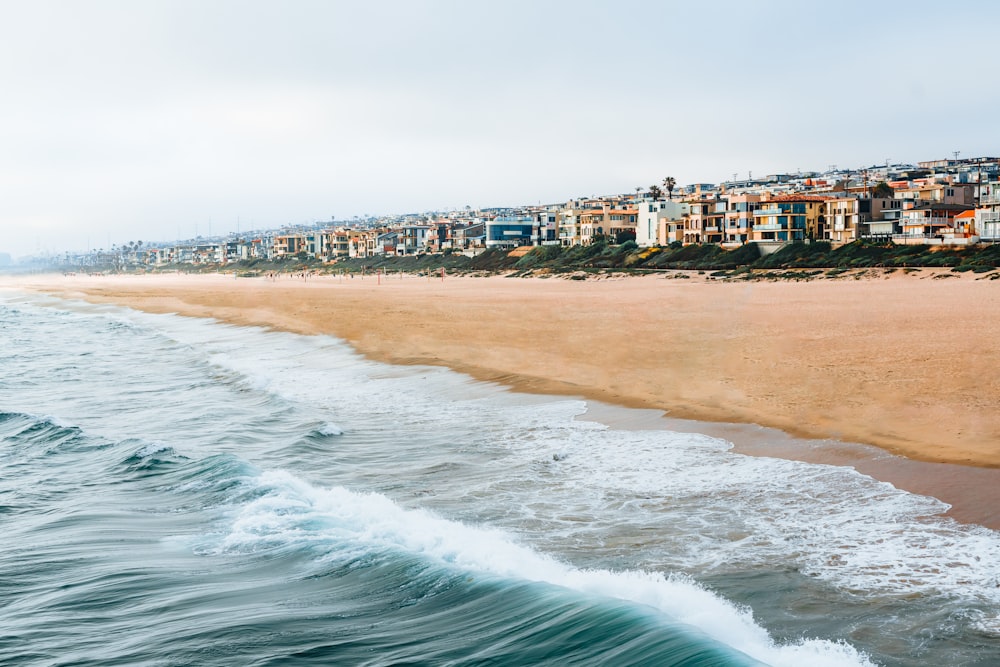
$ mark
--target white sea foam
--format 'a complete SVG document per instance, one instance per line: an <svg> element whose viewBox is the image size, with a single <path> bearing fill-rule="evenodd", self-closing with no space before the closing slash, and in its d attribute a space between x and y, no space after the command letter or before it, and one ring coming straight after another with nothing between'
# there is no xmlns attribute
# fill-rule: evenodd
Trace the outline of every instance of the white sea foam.
<svg viewBox="0 0 1000 667"><path fill-rule="evenodd" d="M59 428L70 429L78 428L77 425L65 419L52 415L46 415L40 418L40 421L45 421Z"/></svg>
<svg viewBox="0 0 1000 667"><path fill-rule="evenodd" d="M148 443L135 452L135 456L139 458L145 458L166 451L171 451L174 449L167 443L155 441Z"/></svg>
<svg viewBox="0 0 1000 667"><path fill-rule="evenodd" d="M305 337L168 316L129 313L151 336L135 336L134 345L152 345L150 374L162 369L200 388L175 404L147 413L154 423L142 423L143 438L165 438L213 453L227 436L227 405L199 401L260 393L242 406L244 418L263 405L268 415L285 410L298 415L293 425L311 429L328 422L346 431L337 448L386 427L402 448L410 438L428 444L446 465L472 451L478 472L474 483L461 476L439 477L426 495L416 495L404 479L380 487L384 468L368 468L358 483L382 488L409 507L428 506L470 525L486 521L506 532L472 529L464 535L459 523L445 523L425 536L412 535L399 526L425 515L410 512L404 520L364 522L359 534L461 567L502 576L547 581L587 591L645 601L644 595L680 600L681 611L700 609L686 597L690 581L645 573L680 572L697 579L734 572L798 571L858 597L893 602L914 598L929 606L995 608L1000 602L998 533L983 528L959 525L941 516L946 506L933 499L906 493L849 469L737 455L724 440L682 433L613 431L595 423L573 421L587 406L580 400L517 397L443 369L393 368L362 359L340 341L323 337ZM275 492L260 501L275 503L274 526L262 525L264 505L230 536L235 549L242 534L249 540L312 540L325 543L335 538L338 523L308 489L300 494ZM786 664L819 664L813 653L841 651L835 644L806 642L781 648ZM103 421L80 421L87 428L134 430L134 420L104 414ZM1000 626L989 612L968 624L993 637ZM109 361L107 384L141 380L123 372ZM341 483L321 470L312 469L309 478L329 487ZM449 531L490 547L452 543ZM89 399L82 393L68 396L86 409ZM287 522L303 515L316 521L294 525ZM545 560L544 552L581 567ZM259 452L241 449L240 453L252 462ZM651 603L671 613L669 601ZM625 573L607 573L608 562ZM751 638L760 629L748 620ZM791 660L796 650L809 657ZM105 308L100 316L123 312ZM214 437L203 437L206 423ZM386 512L405 512L391 504ZM706 603L706 618L716 612ZM363 497L377 504L382 496ZM275 417L276 430L286 424Z"/></svg>
<svg viewBox="0 0 1000 667"><path fill-rule="evenodd" d="M241 508L220 548L225 551L254 551L259 545L280 543L322 545L330 549L329 558L342 558L345 551L390 550L416 555L461 571L510 579L544 582L592 595L621 599L656 608L677 620L696 627L717 640L775 667L808 665L871 665L867 658L848 645L818 639L778 646L754 620L749 610L742 609L704 589L685 577L666 577L657 573L634 571L580 570L519 544L505 532L448 521L423 510L405 510L380 494L358 494L342 488L318 489L285 472L267 472L258 481L271 492Z"/></svg>
<svg viewBox="0 0 1000 667"><path fill-rule="evenodd" d="M320 435L329 436L333 436L342 435L344 432L342 428L331 422L326 422L317 431Z"/></svg>
<svg viewBox="0 0 1000 667"><path fill-rule="evenodd" d="M635 525L637 534L652 527L659 545L641 566L696 574L719 568L782 564L861 595L946 594L1000 603L1000 536L994 530L958 524L941 516L948 507L935 499L907 493L846 468L735 454L726 441L696 434L659 431L621 432L590 422L573 420L587 408L584 401L560 399L524 402L445 369L387 366L364 360L342 342L323 336L307 337L176 317L133 315L152 318L175 339L200 351L214 364L239 374L256 388L325 413L354 432L382 419L406 425L410 432L432 432L442 424L475 421L482 442L503 443L507 456L495 461L494 485L484 492L527 520L545 522L545 531L570 542L601 524ZM564 521L558 517L570 506L585 520Z"/></svg>

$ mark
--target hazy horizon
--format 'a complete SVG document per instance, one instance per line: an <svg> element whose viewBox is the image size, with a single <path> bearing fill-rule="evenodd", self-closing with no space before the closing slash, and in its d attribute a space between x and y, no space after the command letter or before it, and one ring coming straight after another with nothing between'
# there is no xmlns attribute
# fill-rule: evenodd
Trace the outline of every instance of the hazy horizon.
<svg viewBox="0 0 1000 667"><path fill-rule="evenodd" d="M679 183L725 181L732 177L900 162L1000 153L994 119L1000 88L987 78L993 27L1000 18L1000 6L983 0L948 11L931 2L839 3L833 11L795 2L715 3L709 13L688 2L511 2L487 5L450 1L345 3L304 0L291 2L92 1L5 2L0 8L0 63L3 202L1 251L14 255L83 250L138 240L159 241L235 231L374 214L556 202L583 195L633 191L674 175Z"/></svg>

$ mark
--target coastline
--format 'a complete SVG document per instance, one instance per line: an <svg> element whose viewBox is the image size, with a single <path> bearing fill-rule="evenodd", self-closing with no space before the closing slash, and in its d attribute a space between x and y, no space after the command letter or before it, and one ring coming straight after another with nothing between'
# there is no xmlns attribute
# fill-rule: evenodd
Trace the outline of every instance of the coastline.
<svg viewBox="0 0 1000 667"><path fill-rule="evenodd" d="M603 404L648 410L661 428L675 428L687 419L708 424L707 430L731 441L744 453L849 465L886 482L949 502L954 518L1000 529L1000 518L992 511L1000 498L1000 418L990 413L1000 375L1000 353L989 349L987 334L1000 324L1000 293L986 283L967 280L933 281L901 276L815 283L720 283L707 280L673 281L652 277L580 282L550 279L392 277L388 279L320 277L303 280L177 275L88 277L37 276L16 281L13 286L99 302L111 302L153 312L170 312L310 334L332 334L347 341L365 356L390 363L439 365L519 391L583 397ZM894 455L887 458L865 445L874 445Z"/></svg>

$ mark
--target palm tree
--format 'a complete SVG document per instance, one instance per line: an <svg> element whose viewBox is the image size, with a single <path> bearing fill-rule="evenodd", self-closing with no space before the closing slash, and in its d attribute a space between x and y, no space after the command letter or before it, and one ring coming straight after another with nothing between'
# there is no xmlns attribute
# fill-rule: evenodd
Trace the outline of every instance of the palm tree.
<svg viewBox="0 0 1000 667"><path fill-rule="evenodd" d="M663 184L668 194L668 196L672 201L672 192L676 185L676 181L674 177L669 176L664 179Z"/></svg>
<svg viewBox="0 0 1000 667"><path fill-rule="evenodd" d="M658 185L654 184L649 187L649 193L651 197L652 197L654 201L658 201L662 196L662 190Z"/></svg>

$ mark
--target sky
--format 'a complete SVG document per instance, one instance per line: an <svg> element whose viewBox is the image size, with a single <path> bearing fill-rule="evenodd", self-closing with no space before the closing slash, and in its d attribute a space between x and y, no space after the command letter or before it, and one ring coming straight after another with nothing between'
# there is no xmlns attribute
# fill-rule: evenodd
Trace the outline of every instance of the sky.
<svg viewBox="0 0 1000 667"><path fill-rule="evenodd" d="M997 77L996 25L1000 25L1000 3L988 0L958 3L842 0L834 3L788 1L518 0L0 0L0 251L17 256L104 248L133 241L156 242L368 215L559 202L575 197L633 191L673 175L679 184L722 181L743 176L945 158L1000 155L1000 81Z"/></svg>

